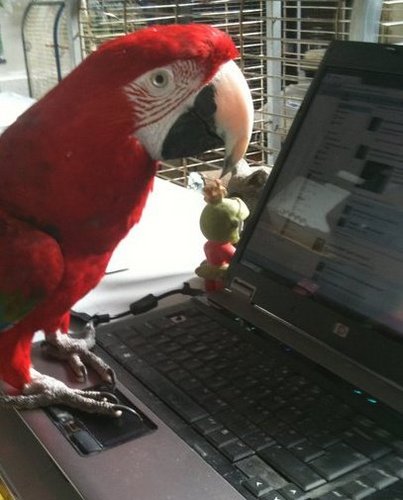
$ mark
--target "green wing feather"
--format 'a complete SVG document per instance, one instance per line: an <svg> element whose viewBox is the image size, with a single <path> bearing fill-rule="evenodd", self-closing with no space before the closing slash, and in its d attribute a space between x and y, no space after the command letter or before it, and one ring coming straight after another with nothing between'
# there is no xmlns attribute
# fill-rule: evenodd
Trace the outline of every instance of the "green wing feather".
<svg viewBox="0 0 403 500"><path fill-rule="evenodd" d="M28 299L21 294L17 292L13 294L8 294L0 293L0 332L10 328L15 325L18 321L32 310L38 302L32 298Z"/></svg>
<svg viewBox="0 0 403 500"><path fill-rule="evenodd" d="M64 268L64 259L59 245L54 238L32 225L10 216L0 208L0 332L10 328L16 324L54 291L60 283Z"/></svg>

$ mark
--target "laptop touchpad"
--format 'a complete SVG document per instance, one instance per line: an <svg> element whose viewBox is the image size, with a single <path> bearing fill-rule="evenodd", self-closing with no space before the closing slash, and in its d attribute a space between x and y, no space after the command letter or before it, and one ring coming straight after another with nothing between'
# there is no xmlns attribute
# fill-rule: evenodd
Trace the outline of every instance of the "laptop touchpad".
<svg viewBox="0 0 403 500"><path fill-rule="evenodd" d="M158 427L152 422L141 412L130 403L119 391L115 390L114 394L119 399L119 403L127 407L133 411L123 409L121 417L117 418L87 413L74 409L61 406L51 406L45 409L46 412L65 437L70 442L80 455L91 455L143 436L155 430ZM93 390L105 390L110 391L110 388L96 386Z"/></svg>

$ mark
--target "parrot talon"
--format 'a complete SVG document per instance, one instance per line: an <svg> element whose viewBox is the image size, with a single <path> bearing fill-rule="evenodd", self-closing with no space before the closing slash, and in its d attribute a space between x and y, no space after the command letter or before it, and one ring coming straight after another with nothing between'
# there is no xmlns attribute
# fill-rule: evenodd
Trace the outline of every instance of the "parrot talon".
<svg viewBox="0 0 403 500"><path fill-rule="evenodd" d="M113 404L117 405L119 404L119 400L116 395L110 392L102 391L93 391L94 394L99 394L99 397L100 395L102 401L113 403Z"/></svg>
<svg viewBox="0 0 403 500"><path fill-rule="evenodd" d="M86 365L93 369L105 383L114 387L116 382L116 377L114 371L100 358L91 351L92 343L95 342L95 330L91 322L85 327L86 333L80 336L74 336L58 332L46 335L46 340L41 345L44 354L50 357L63 360L67 360L78 380L81 382L87 379L88 374Z"/></svg>
<svg viewBox="0 0 403 500"><path fill-rule="evenodd" d="M123 411L125 411L131 413L137 417L140 421L141 422L143 422L143 418L135 409L125 405L119 404L118 404L114 406L122 415Z"/></svg>
<svg viewBox="0 0 403 500"><path fill-rule="evenodd" d="M31 368L32 381L24 385L23 394L14 396L0 396L0 408L21 410L34 409L46 406L55 405L65 405L89 413L101 414L108 416L119 417L122 413L123 405L121 405L115 395L111 393L103 391L89 391L70 388L60 381L51 377L39 373Z"/></svg>

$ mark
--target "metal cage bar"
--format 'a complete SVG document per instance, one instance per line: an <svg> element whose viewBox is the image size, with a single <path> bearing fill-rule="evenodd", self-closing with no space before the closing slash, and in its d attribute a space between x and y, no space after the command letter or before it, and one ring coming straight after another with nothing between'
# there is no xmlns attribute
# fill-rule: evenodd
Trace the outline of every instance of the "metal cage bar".
<svg viewBox="0 0 403 500"><path fill-rule="evenodd" d="M29 3L24 12L21 29L25 64L27 75L29 93L31 97L40 98L63 78L75 65L77 61L73 47L72 13L77 6L76 0L58 1L42 1L34 0Z"/></svg>

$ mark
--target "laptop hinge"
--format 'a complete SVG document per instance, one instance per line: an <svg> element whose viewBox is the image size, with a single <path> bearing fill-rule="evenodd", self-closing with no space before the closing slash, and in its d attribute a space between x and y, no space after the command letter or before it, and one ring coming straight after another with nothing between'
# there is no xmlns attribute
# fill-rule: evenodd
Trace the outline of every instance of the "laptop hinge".
<svg viewBox="0 0 403 500"><path fill-rule="evenodd" d="M246 298L250 301L251 301L254 295L255 291L255 287L244 281L240 279L235 277L231 282L230 287L231 292L237 294L241 295L245 298Z"/></svg>

